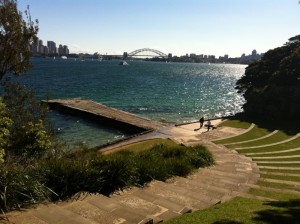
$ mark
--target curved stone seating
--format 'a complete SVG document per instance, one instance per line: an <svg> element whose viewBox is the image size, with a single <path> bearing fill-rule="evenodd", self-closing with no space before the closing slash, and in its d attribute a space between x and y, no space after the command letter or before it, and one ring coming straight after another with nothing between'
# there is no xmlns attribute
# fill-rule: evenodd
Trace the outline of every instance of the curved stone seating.
<svg viewBox="0 0 300 224"><path fill-rule="evenodd" d="M252 142L264 139L269 137L277 133L279 131L277 130L274 131L264 136L258 138L245 141L236 142L232 143L224 144L226 146L233 145L237 144L246 143Z"/></svg>
<svg viewBox="0 0 300 224"><path fill-rule="evenodd" d="M300 151L300 147L296 147L298 148L291 149L283 150L268 152L264 152L248 153L247 153L242 154L248 156L259 155L266 155L275 154L286 153L291 152Z"/></svg>
<svg viewBox="0 0 300 224"><path fill-rule="evenodd" d="M296 139L300 137L300 133L298 133L298 134L288 139L278 142L270 144L262 145L258 146L244 147L236 148L234 149L238 151L241 150L249 149L253 149L256 148L254 149L260 148L272 146L279 145L284 143L289 142Z"/></svg>
<svg viewBox="0 0 300 224"><path fill-rule="evenodd" d="M215 142L222 140L228 139L242 135L248 132L254 128L256 126L254 125L256 124L252 123L249 128L244 131L243 132L236 135L234 135L227 137L218 138L213 140Z"/></svg>

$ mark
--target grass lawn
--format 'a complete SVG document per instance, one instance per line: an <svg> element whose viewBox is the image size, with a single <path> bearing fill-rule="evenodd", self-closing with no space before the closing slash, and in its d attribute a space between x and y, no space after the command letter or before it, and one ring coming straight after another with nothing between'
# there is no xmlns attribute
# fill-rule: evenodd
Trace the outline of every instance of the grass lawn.
<svg viewBox="0 0 300 224"><path fill-rule="evenodd" d="M265 166L280 167L287 167L287 168L289 167L294 168L292 167L297 168L299 168L300 166L300 162L297 164L293 164L283 163L279 164L275 163L256 163L260 166Z"/></svg>
<svg viewBox="0 0 300 224"><path fill-rule="evenodd" d="M282 180L291 181L300 182L300 176L289 176L281 175L265 174L261 174L261 176L260 174L261 178L266 178L271 179Z"/></svg>
<svg viewBox="0 0 300 224"><path fill-rule="evenodd" d="M221 140L217 141L214 141L215 144L225 144L237 142L245 141L254 139L259 138L266 135L270 133L267 129L256 127L258 126L255 126L249 131L245 133L234 137Z"/></svg>
<svg viewBox="0 0 300 224"><path fill-rule="evenodd" d="M162 144L168 147L173 147L179 145L173 141L169 139L154 139L152 140L147 140L142 142L131 144L127 146L122 147L122 149L136 152L141 151L149 150L151 148L156 145L162 145Z"/></svg>
<svg viewBox="0 0 300 224"><path fill-rule="evenodd" d="M299 157L284 158L279 158L265 159L261 158L263 159L253 159L253 161L258 161L256 162L263 161L284 161L282 162L287 161L300 161L300 154L296 155Z"/></svg>
<svg viewBox="0 0 300 224"><path fill-rule="evenodd" d="M273 157L280 156L285 156L296 155L300 155L300 150L296 150L298 151L283 152L282 153L266 154L262 154L256 156L258 156L261 157L266 157L275 156ZM257 155L252 155L255 157L257 157L255 156Z"/></svg>
<svg viewBox="0 0 300 224"><path fill-rule="evenodd" d="M239 197L229 202L211 207L211 208L189 214L184 215L174 220L168 221L164 223L181 224L191 224L195 223L208 224L249 224L255 223L268 224L299 223L300 217L300 199L293 199L281 201L271 202L261 201L253 199L248 199Z"/></svg>
<svg viewBox="0 0 300 224"><path fill-rule="evenodd" d="M276 183L260 180L257 183L257 185L265 187L280 189L292 190L299 191L300 191L300 186L293 185L282 183Z"/></svg>
<svg viewBox="0 0 300 224"><path fill-rule="evenodd" d="M239 150L239 153L247 153L264 152L271 152L285 150L296 148L300 146L300 137L299 137L295 139L287 142L285 143L280 144L276 145L263 147Z"/></svg>
<svg viewBox="0 0 300 224"><path fill-rule="evenodd" d="M223 122L219 125L217 125L221 127L223 126L237 128L248 129L251 125L251 123L245 121L237 120L227 120Z"/></svg>
<svg viewBox="0 0 300 224"><path fill-rule="evenodd" d="M260 171L263 172L268 172L277 173L281 173L285 174L283 173L292 174L299 174L300 176L300 170L279 170L273 169L261 168Z"/></svg>
<svg viewBox="0 0 300 224"><path fill-rule="evenodd" d="M295 200L294 199L300 200L300 193L299 195L288 193L281 193L270 191L263 190L251 188L249 192L250 193L254 195L265 197L272 199L278 200L281 201Z"/></svg>
<svg viewBox="0 0 300 224"><path fill-rule="evenodd" d="M285 140L292 137L292 136L289 135L281 131L278 131L278 132L266 138L259 140L246 143L239 143L231 145L225 146L228 148L248 147L263 145L270 144Z"/></svg>

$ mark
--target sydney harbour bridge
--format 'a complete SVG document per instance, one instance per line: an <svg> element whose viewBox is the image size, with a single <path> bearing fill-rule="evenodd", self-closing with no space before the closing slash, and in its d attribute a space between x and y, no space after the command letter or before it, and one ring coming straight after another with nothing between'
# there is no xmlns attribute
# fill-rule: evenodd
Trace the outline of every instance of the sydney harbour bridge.
<svg viewBox="0 0 300 224"><path fill-rule="evenodd" d="M124 52L123 55L105 55L108 56L113 57L117 57L121 58L125 60L125 59L134 58L147 58L152 57L150 58L156 57L164 59L167 59L173 56L169 53L168 55L158 50L147 48L143 48L130 52L131 53Z"/></svg>

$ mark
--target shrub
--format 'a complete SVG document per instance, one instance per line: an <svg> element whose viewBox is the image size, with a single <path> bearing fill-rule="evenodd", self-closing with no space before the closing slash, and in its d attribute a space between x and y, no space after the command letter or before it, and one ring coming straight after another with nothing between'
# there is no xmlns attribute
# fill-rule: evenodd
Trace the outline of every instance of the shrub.
<svg viewBox="0 0 300 224"><path fill-rule="evenodd" d="M91 169L101 170L101 177L103 180L103 185L100 193L107 195L117 190L121 190L126 187L134 184L135 178L135 167L132 160L133 158L133 152L125 151L121 151L110 155L102 159L93 160L91 163Z"/></svg>
<svg viewBox="0 0 300 224"><path fill-rule="evenodd" d="M51 196L52 200L65 199L70 197L80 192L85 191L93 193L99 192L100 194L103 184L101 173L102 170L92 169L88 161L84 160L72 160L55 156L51 156L48 158L43 160L39 165L36 171L39 172L42 177L44 184L54 192Z"/></svg>
<svg viewBox="0 0 300 224"><path fill-rule="evenodd" d="M12 120L8 117L8 113L5 105L3 102L1 96L0 98L0 164L4 162L4 158L5 150L8 146L9 142L10 130L10 128L12 124Z"/></svg>
<svg viewBox="0 0 300 224"><path fill-rule="evenodd" d="M38 175L34 175L31 171L31 167L24 168L24 167L13 164L7 165L9 164L3 165L3 163L0 167L0 210L5 211L17 209L31 205L48 199L50 192L39 180Z"/></svg>
<svg viewBox="0 0 300 224"><path fill-rule="evenodd" d="M172 147L168 147L164 145L156 145L150 149L134 152L125 150L105 156L95 151L88 151L76 152L68 154L62 153L51 154L46 157L42 157L33 168L27 169L20 166L5 173L4 170L0 175L1 181L0 185L2 198L1 207L2 209L6 207L13 208L24 206L27 204L44 199L46 195L53 201L70 198L83 192L96 193L107 195L124 188L137 185L141 186L153 180L157 180L164 181L173 176L186 176L195 169L213 164L213 160L210 153L203 146L190 147L180 146ZM5 190L8 182L10 191L9 198L17 198L17 201L11 200L9 206L5 205L7 203ZM51 189L47 193L47 195L45 189ZM19 188L23 188L22 192ZM18 185L19 181L22 184ZM27 197L28 194L32 197Z"/></svg>
<svg viewBox="0 0 300 224"><path fill-rule="evenodd" d="M3 102L5 103L8 116L12 121L12 124L9 129L9 143L6 149L7 153L24 158L35 156L39 157L46 151L51 148L51 134L50 125L47 118L48 109L35 98L34 93L17 83L9 82L5 82L3 86L4 88Z"/></svg>

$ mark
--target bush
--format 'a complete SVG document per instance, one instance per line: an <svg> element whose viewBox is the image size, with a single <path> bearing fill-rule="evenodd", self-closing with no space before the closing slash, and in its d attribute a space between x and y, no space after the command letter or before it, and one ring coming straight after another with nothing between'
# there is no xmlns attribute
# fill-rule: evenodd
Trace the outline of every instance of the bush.
<svg viewBox="0 0 300 224"><path fill-rule="evenodd" d="M1 96L0 99L0 164L4 162L5 149L8 147L9 143L10 132L10 128L12 124L12 121L8 116L7 108L6 107L2 100Z"/></svg>
<svg viewBox="0 0 300 224"><path fill-rule="evenodd" d="M31 205L48 199L50 192L39 180L38 175L31 172L31 167L24 168L24 167L13 164L5 165L0 165L0 210L5 211L17 209Z"/></svg>
<svg viewBox="0 0 300 224"><path fill-rule="evenodd" d="M164 145L156 145L150 149L134 152L125 150L105 156L95 151L88 151L76 152L69 154L59 153L55 154L51 154L46 157L41 158L33 168L16 167L8 172L1 172L0 182L2 202L1 208L14 208L26 206L28 204L43 200L47 195L52 201L68 199L83 192L96 193L107 195L119 190L132 186L142 186L153 180L157 180L164 181L173 176L186 176L195 169L213 164L213 160L210 153L203 146L190 147L180 146L172 147L168 147ZM10 194L5 193L5 187L9 183ZM10 199L5 199L7 194ZM9 201L9 207L5 204Z"/></svg>
<svg viewBox="0 0 300 224"><path fill-rule="evenodd" d="M25 159L31 157L39 157L52 147L51 140L52 135L49 123L47 117L48 108L43 105L35 98L34 93L17 83L10 82L6 82L3 84L4 90L3 101L6 107L8 117L11 119L12 123L9 128L9 143L5 150L5 151L13 156L23 157Z"/></svg>

